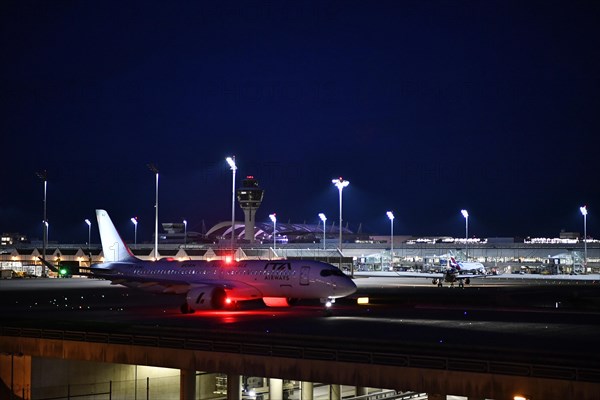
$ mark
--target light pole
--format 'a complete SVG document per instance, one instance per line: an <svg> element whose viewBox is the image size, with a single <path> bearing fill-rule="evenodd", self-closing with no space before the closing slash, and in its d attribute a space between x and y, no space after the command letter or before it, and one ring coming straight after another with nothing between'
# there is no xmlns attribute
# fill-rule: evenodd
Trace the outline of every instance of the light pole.
<svg viewBox="0 0 600 400"><path fill-rule="evenodd" d="M92 263L91 242L91 222L89 219L85 219L85 222L88 226L88 258L89 264L91 267Z"/></svg>
<svg viewBox="0 0 600 400"><path fill-rule="evenodd" d="M138 222L137 217L133 217L132 219L131 217L131 221L134 225L134 248L138 249L137 248L137 228Z"/></svg>
<svg viewBox="0 0 600 400"><path fill-rule="evenodd" d="M159 176L159 172L156 166L152 164L148 164L148 168L154 173L155 173L156 181L155 204L155 236L154 255L154 259L157 260L159 256L158 253L158 204Z"/></svg>
<svg viewBox="0 0 600 400"><path fill-rule="evenodd" d="M88 226L88 252L90 251L91 243L91 221L89 219L85 219L85 222Z"/></svg>
<svg viewBox="0 0 600 400"><path fill-rule="evenodd" d="M42 264L42 276L46 276L46 268L45 264L46 258L46 252L48 237L48 225L46 212L47 206L47 170L35 173L39 179L43 181L43 220L42 224L43 230L43 249L42 258L44 262Z"/></svg>
<svg viewBox="0 0 600 400"><path fill-rule="evenodd" d="M324 213L319 213L318 215L320 219L323 223L323 250L327 249L326 248L326 221L327 219Z"/></svg>
<svg viewBox="0 0 600 400"><path fill-rule="evenodd" d="M273 239L274 251L276 248L276 221L277 221L275 212L274 214L270 214L269 217L273 223Z"/></svg>
<svg viewBox="0 0 600 400"><path fill-rule="evenodd" d="M235 156L227 157L226 160L229 165L232 172L232 191L231 212L231 216L232 220L231 227L231 245L232 253L234 248L235 214L235 178L237 167L235 161Z"/></svg>
<svg viewBox="0 0 600 400"><path fill-rule="evenodd" d="M342 271L342 220L343 222L342 215L342 193L343 189L349 185L349 181L345 180L341 177L337 179L333 179L332 182L339 190L339 251L340 255L339 260L339 264L338 268ZM353 277L354 268L354 264L352 262L351 267L351 277Z"/></svg>
<svg viewBox="0 0 600 400"><path fill-rule="evenodd" d="M187 220L184 219L183 221L184 227L184 247L187 243Z"/></svg>
<svg viewBox="0 0 600 400"><path fill-rule="evenodd" d="M466 261L468 261L468 220L469 214L467 210L463 209L460 211L465 219L465 245Z"/></svg>
<svg viewBox="0 0 600 400"><path fill-rule="evenodd" d="M394 215L392 211L388 211L386 214L389 219L390 219L391 229L391 236L390 240L391 246L391 266L393 270L393 261L394 257L393 246L394 241L393 243L394 238L393 233L393 225Z"/></svg>
<svg viewBox="0 0 600 400"><path fill-rule="evenodd" d="M341 177L340 178L331 180L333 181L331 182L338 188L339 192L339 248L341 253L342 247L342 220L343 222L342 215L342 193L343 189L349 185L349 181L345 180Z"/></svg>
<svg viewBox="0 0 600 400"><path fill-rule="evenodd" d="M584 269L584 273L586 272L587 262L587 229L586 225L587 213L587 206L582 206L581 208L580 206L580 211L583 216L584 220Z"/></svg>

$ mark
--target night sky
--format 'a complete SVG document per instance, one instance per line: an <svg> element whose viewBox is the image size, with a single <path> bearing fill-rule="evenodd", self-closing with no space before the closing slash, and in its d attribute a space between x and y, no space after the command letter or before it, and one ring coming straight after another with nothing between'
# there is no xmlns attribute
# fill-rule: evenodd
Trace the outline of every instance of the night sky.
<svg viewBox="0 0 600 400"><path fill-rule="evenodd" d="M0 154L0 232L21 232L32 238L42 238L43 186L35 171L48 170L49 240L87 242L86 217L94 221L92 241L98 242L93 209L106 208L127 241L134 237L130 217L139 216L138 242L153 240L155 178L146 165L153 162L160 171L160 222L189 221L188 229L198 231L231 217L231 174L224 157L236 155L238 186L245 175L254 175L267 193L256 219L264 221L275 211L280 221L317 223L319 211L338 223L338 193L330 179L342 176L352 182L344 191L344 219L352 230L388 235L387 210L395 211L395 234L464 236L463 208L469 210L469 232L476 236L558 236L560 230L583 231L579 205L588 205L588 234L598 236L600 129L600 2L596 1L270 1L266 2L142 1L5 1L0 4L0 124L2 150ZM244 217L237 205L237 219Z"/></svg>

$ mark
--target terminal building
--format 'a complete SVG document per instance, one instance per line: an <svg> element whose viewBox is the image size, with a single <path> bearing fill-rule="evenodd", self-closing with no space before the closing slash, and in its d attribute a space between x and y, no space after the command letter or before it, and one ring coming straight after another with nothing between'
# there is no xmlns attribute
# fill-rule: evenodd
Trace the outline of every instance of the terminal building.
<svg viewBox="0 0 600 400"><path fill-rule="evenodd" d="M446 266L448 258L453 256L458 260L480 261L491 273L528 273L545 274L568 273L600 273L600 241L591 239L584 242L578 232L561 232L560 237L553 239L536 238L518 239L513 238L461 239L450 237L374 236L352 231L346 227L336 226L334 221L328 227L325 220L315 224L285 222L269 223L256 221L256 213L262 203L265 193L253 176L246 176L236 194L237 200L244 213L244 221L224 221L201 233L187 230L187 223L162 223L163 232L159 232L158 249L159 257L177 260L272 259L282 258L295 259L311 259L332 263L347 271L435 270ZM68 244L29 242L26 237L17 233L4 233L0 245L0 269L5 271L2 276L40 276L43 270L40 256L55 264L66 266L72 271L103 261L101 244ZM134 255L142 259L154 259L153 244L129 244Z"/></svg>
<svg viewBox="0 0 600 400"><path fill-rule="evenodd" d="M448 237L440 238L419 238L395 235L392 259L390 237L357 235L343 230L343 247L339 249L337 229L327 235L325 242L318 235L322 228L316 225L278 223L276 237L273 243L273 224L256 224L255 238L261 239L249 244L244 238L243 222L236 222L234 249L230 245L231 222L223 222L208 230L222 234L206 244L207 235L189 236L185 244L183 236L164 234L168 239L159 241L159 257L177 260L274 259L280 258L297 259L314 259L337 265L341 262L343 269L378 271L401 270L430 270L444 267L449 257L453 256L460 260L467 259L483 263L490 273L532 273L536 274L575 273L600 273L600 241L590 240L586 243L579 239L530 239L519 242L509 239L457 239ZM38 276L42 273L41 260L43 251L41 243L17 243L0 247L0 267L4 270L11 270L19 275ZM104 261L101 244L64 244L52 243L46 247L46 258L51 262L75 269ZM153 244L147 243L130 245L132 253L142 259L153 259Z"/></svg>

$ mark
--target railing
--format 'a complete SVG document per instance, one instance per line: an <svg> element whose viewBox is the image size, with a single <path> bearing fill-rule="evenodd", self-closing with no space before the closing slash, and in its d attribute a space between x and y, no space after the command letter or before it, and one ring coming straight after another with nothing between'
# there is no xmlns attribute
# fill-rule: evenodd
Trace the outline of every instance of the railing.
<svg viewBox="0 0 600 400"><path fill-rule="evenodd" d="M181 349L275 357L357 363L392 366L519 376L600 383L600 369L595 367L555 366L553 362L541 360L537 363L516 362L462 357L457 354L438 356L433 354L427 355L409 354L394 348L385 349L376 347L371 351L358 351L351 349L358 347L355 342L336 342L337 348L332 348L330 342L320 338L306 337L301 341L294 337L279 337L271 336L267 338L245 334L241 336L219 334L218 337L201 339L171 336L77 331L14 327L1 327L0 334L4 336L77 341L95 343L120 344L166 348ZM290 345L286 342L301 343L310 343L310 345ZM366 348L370 345L361 340L360 347Z"/></svg>

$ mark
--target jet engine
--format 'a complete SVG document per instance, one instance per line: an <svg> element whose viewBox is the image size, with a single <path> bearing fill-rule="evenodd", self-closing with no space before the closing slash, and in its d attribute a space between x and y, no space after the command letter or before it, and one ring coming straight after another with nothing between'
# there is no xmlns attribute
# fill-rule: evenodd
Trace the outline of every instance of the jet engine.
<svg viewBox="0 0 600 400"><path fill-rule="evenodd" d="M197 287L189 291L186 296L186 302L182 307L182 312L187 313L193 312L194 310L209 309L221 309L225 307L227 303L227 296L225 290L221 288L206 286L202 287Z"/></svg>
<svg viewBox="0 0 600 400"><path fill-rule="evenodd" d="M294 305L299 300L297 299L281 297L263 297L263 302L269 307L288 307Z"/></svg>

